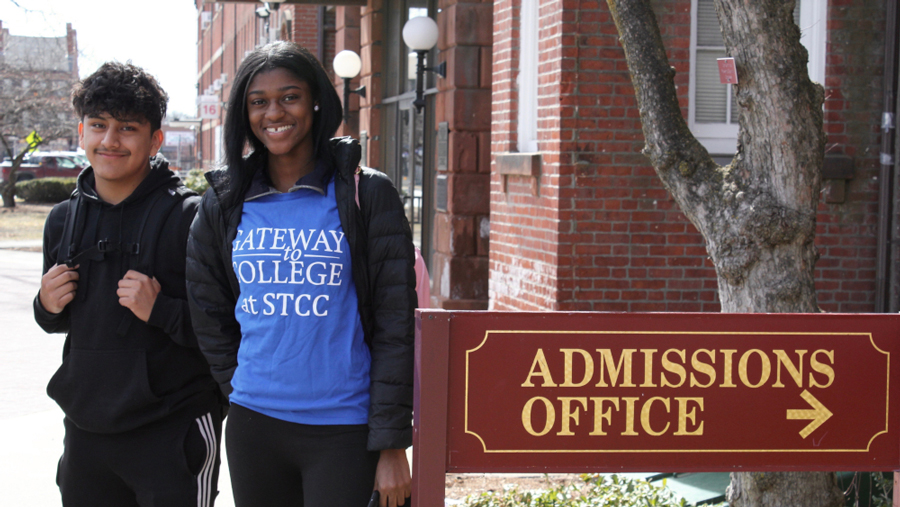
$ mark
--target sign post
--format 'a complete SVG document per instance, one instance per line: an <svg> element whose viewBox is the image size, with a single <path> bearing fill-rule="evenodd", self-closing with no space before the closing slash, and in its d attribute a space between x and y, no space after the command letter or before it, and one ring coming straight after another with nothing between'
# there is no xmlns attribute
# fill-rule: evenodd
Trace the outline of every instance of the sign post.
<svg viewBox="0 0 900 507"><path fill-rule="evenodd" d="M890 394L900 392L896 358L900 350L900 314L756 314L520 313L419 311L417 321L413 496L414 505L442 505L445 472L526 472L761 471L900 470L900 405L890 402Z"/></svg>

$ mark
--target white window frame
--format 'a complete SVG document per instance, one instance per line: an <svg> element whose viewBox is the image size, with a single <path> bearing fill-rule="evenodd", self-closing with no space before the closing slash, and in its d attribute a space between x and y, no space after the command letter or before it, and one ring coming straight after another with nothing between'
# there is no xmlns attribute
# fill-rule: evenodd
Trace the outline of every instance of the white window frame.
<svg viewBox="0 0 900 507"><path fill-rule="evenodd" d="M521 0L521 4L519 16L519 70L517 78L518 99L517 108L517 150L522 153L533 153L538 151L537 129L538 117L538 86L539 46L538 42L539 34L539 16L540 0Z"/></svg>
<svg viewBox="0 0 900 507"><path fill-rule="evenodd" d="M697 8L698 0L691 0L691 16L689 97L688 120L690 129L694 135L706 148L712 154L730 155L735 152L739 127L737 124L719 123L699 123L695 122L696 64L697 40ZM825 76L825 58L827 38L827 0L797 0L800 4L800 14L801 42L806 48L809 54L808 72L812 81L824 84Z"/></svg>

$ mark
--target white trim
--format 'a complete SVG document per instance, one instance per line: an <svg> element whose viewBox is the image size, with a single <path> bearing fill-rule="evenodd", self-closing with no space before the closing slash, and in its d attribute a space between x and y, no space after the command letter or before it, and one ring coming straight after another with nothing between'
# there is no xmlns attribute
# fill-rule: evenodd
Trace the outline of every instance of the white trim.
<svg viewBox="0 0 900 507"><path fill-rule="evenodd" d="M517 148L519 152L528 153L538 151L537 141L538 73L539 59L538 55L539 47L539 6L540 0L521 0L521 4L519 16L519 72L517 78L518 97L517 112Z"/></svg>
<svg viewBox="0 0 900 507"><path fill-rule="evenodd" d="M825 75L827 40L827 0L801 0L799 25L801 29L801 43L806 47L809 54L808 72L811 80L824 85Z"/></svg>

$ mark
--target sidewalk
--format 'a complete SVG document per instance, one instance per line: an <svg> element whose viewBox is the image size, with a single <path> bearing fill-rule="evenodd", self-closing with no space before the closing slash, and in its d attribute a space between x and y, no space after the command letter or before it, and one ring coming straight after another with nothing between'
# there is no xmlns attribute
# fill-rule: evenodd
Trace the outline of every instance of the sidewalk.
<svg viewBox="0 0 900 507"><path fill-rule="evenodd" d="M0 240L0 249L8 249L15 250L26 249L30 250L35 249L39 250L42 246L42 240L10 240L4 241Z"/></svg>

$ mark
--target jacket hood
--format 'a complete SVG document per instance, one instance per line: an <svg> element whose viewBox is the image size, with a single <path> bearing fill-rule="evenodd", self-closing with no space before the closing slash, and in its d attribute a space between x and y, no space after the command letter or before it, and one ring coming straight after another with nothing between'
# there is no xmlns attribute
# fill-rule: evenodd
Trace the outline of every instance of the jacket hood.
<svg viewBox="0 0 900 507"><path fill-rule="evenodd" d="M164 157L157 155L150 159L151 169L146 177L128 197L116 206L128 205L145 197L161 186L177 186L181 181L169 168L169 163ZM76 189L86 200L96 203L103 203L95 189L94 169L90 166L78 175Z"/></svg>
<svg viewBox="0 0 900 507"><path fill-rule="evenodd" d="M361 160L361 148L357 139L347 136L330 139L331 144L338 173L348 181L352 180L355 171Z"/></svg>

